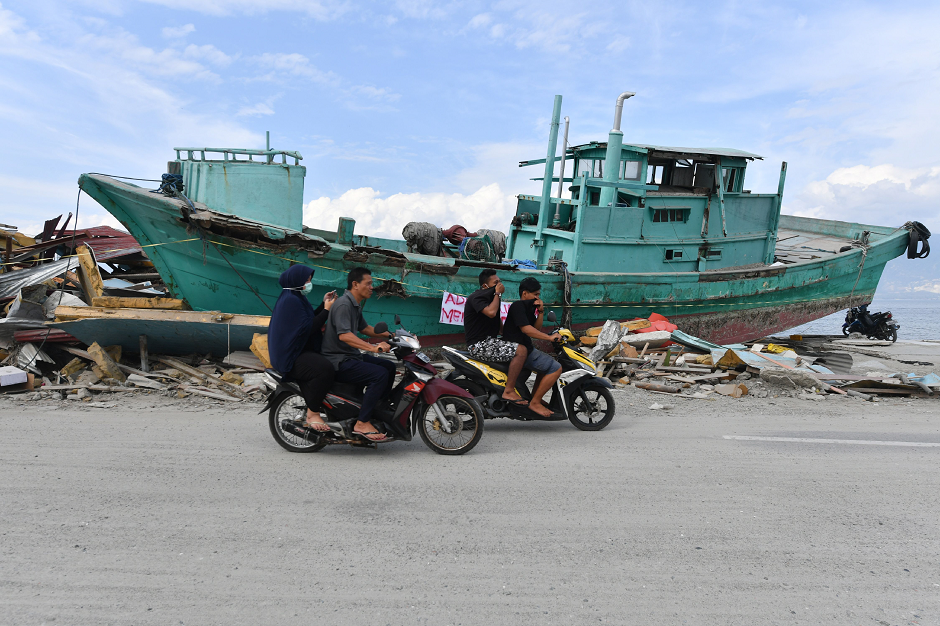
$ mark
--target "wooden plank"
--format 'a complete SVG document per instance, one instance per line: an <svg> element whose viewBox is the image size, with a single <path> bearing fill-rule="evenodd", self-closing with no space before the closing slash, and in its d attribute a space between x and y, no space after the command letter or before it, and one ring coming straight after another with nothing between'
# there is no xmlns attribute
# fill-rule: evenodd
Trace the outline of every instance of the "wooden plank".
<svg viewBox="0 0 940 626"><path fill-rule="evenodd" d="M225 401L241 402L241 399L220 393L210 392L212 391L206 391L187 385L180 385L179 389L188 393Z"/></svg>
<svg viewBox="0 0 940 626"><path fill-rule="evenodd" d="M89 246L86 244L78 247L77 252L79 263L79 279L88 301L92 301L94 298L102 296L104 291L103 282L93 252Z"/></svg>
<svg viewBox="0 0 940 626"><path fill-rule="evenodd" d="M152 359L169 366L183 373L203 381L211 382L221 388L228 393L234 394L236 397L242 395L241 389L236 385L223 381L218 377L207 373L197 368L192 367L175 358L163 356L153 356Z"/></svg>
<svg viewBox="0 0 940 626"><path fill-rule="evenodd" d="M268 348L268 338L266 333L264 334L256 333L253 338L250 348L251 352L264 364L266 368L271 368L271 365Z"/></svg>
<svg viewBox="0 0 940 626"><path fill-rule="evenodd" d="M140 349L140 353L141 371L146 372L150 371L149 365L147 343L147 335L142 333L139 337Z"/></svg>
<svg viewBox="0 0 940 626"><path fill-rule="evenodd" d="M92 298L92 307L113 308L142 309L183 310L183 301L178 299L155 297L150 298L146 297L132 297L103 296Z"/></svg>
<svg viewBox="0 0 940 626"><path fill-rule="evenodd" d="M100 318L132 320L161 321L174 321L192 323L218 323L242 326L253 326L266 329L270 322L270 316L261 316L223 313L219 311L196 311L87 307L58 306L56 310L56 321L65 321Z"/></svg>
<svg viewBox="0 0 940 626"><path fill-rule="evenodd" d="M727 372L716 372L714 373L692 377L692 381L699 382L707 380L713 380L726 378L730 378L730 374Z"/></svg>
<svg viewBox="0 0 940 626"><path fill-rule="evenodd" d="M62 346L62 349L74 355L95 363L95 360L87 351L67 346ZM144 376L153 376L153 375L119 363L117 363L117 366L126 373L132 373Z"/></svg>
<svg viewBox="0 0 940 626"><path fill-rule="evenodd" d="M658 366L654 369L663 372L696 373L697 374L709 374L714 371L710 368L698 368L684 367L662 366Z"/></svg>
<svg viewBox="0 0 940 626"><path fill-rule="evenodd" d="M641 389L670 393L679 393L680 388L665 385L661 385L654 383L635 382L634 386Z"/></svg>

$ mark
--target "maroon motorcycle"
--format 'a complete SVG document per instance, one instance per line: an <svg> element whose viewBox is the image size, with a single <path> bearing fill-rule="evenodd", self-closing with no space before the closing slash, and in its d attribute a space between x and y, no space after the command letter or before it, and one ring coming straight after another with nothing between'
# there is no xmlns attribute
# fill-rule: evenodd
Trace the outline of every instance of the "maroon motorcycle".
<svg viewBox="0 0 940 626"><path fill-rule="evenodd" d="M417 430L426 445L438 454L459 455L471 451L483 434L483 409L469 392L436 376L438 372L426 354L419 352L420 343L412 333L400 328L388 342L395 358L400 361L404 369L401 379L371 422L387 437L384 441L374 442L352 430L358 417L363 395L363 386L335 382L319 409L331 430L321 433L306 426L307 407L297 383L273 369L265 370L265 383L270 389L265 408L269 413L270 431L279 445L292 452L316 452L329 445L344 445L371 447L398 440L410 441ZM374 328L377 333L387 332L387 324L381 322ZM400 318L396 314L395 323L401 327Z"/></svg>

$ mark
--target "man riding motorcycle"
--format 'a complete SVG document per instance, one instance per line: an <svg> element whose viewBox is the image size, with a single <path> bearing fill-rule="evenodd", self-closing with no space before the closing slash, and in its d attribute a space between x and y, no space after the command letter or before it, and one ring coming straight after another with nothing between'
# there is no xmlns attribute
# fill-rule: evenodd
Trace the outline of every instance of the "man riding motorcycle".
<svg viewBox="0 0 940 626"><path fill-rule="evenodd" d="M376 409L391 392L395 376L395 364L362 352L378 353L390 351L388 343L371 344L358 337L357 332L372 338L391 338L391 332L376 333L373 326L367 324L362 315L361 304L372 295L373 285L371 270L358 266L347 275L347 291L333 303L324 333L322 353L336 368L335 381L366 386L358 420L353 430L371 441L379 443L387 439L370 421L377 416Z"/></svg>

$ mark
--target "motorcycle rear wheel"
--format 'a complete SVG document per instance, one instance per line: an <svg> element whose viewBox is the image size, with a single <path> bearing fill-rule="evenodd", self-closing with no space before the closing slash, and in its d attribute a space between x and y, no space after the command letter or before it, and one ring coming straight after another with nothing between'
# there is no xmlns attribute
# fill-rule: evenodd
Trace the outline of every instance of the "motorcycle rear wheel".
<svg viewBox="0 0 940 626"><path fill-rule="evenodd" d="M447 433L442 426L438 413L433 405L425 405L417 416L417 429L424 443L437 454L446 455L461 455L471 450L479 441L483 434L484 412L481 406L475 399L448 395L443 395L438 400L439 405L444 408L445 416L453 433Z"/></svg>
<svg viewBox="0 0 940 626"><path fill-rule="evenodd" d="M307 407L303 397L295 393L285 393L273 403L269 412L269 426L275 441L285 449L292 452L301 453L308 453L317 452L327 445L320 436L312 435L304 437L285 429L285 422L305 423Z"/></svg>
<svg viewBox="0 0 940 626"><path fill-rule="evenodd" d="M599 384L589 382L571 397L567 407L570 422L578 429L584 431L599 431L606 427L611 421L615 413L615 403L612 395L607 388Z"/></svg>
<svg viewBox="0 0 940 626"><path fill-rule="evenodd" d="M897 330L895 329L891 329L885 332L886 339L892 342L892 343L897 341Z"/></svg>

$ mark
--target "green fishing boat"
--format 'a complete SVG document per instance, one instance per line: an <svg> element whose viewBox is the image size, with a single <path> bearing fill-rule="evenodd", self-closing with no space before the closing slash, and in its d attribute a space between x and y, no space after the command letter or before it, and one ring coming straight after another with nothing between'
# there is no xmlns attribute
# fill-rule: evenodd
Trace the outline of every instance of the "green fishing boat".
<svg viewBox="0 0 940 626"><path fill-rule="evenodd" d="M756 339L871 300L886 263L907 251L912 224L895 228L780 215L787 165L783 163L776 193L753 193L746 188L746 168L758 155L731 149L670 147L624 143L620 125L623 102L634 94L623 93L616 102L613 128L606 141L558 148L562 97L556 95L546 158L521 162L520 166L543 166L541 196L520 195L508 233L505 258L531 261L532 268L501 263L487 236L446 256L419 254L402 239L378 238L355 232L355 220L341 217L338 224L301 224L305 170L300 153L274 150L178 148L167 170L182 177L183 191L156 192L103 175L83 174L79 186L117 218L144 248L174 297L183 299L194 310L215 310L243 314L268 315L280 292L277 277L294 262L315 267L313 302L332 289L342 290L348 270L360 265L370 268L378 288L366 307L369 320L392 319L395 314L428 345L462 342L462 327L442 322L444 294L471 294L483 267L497 268L511 295L525 276L536 276L543 286L542 295L576 330L607 321L664 314L686 332L721 344Z"/></svg>

